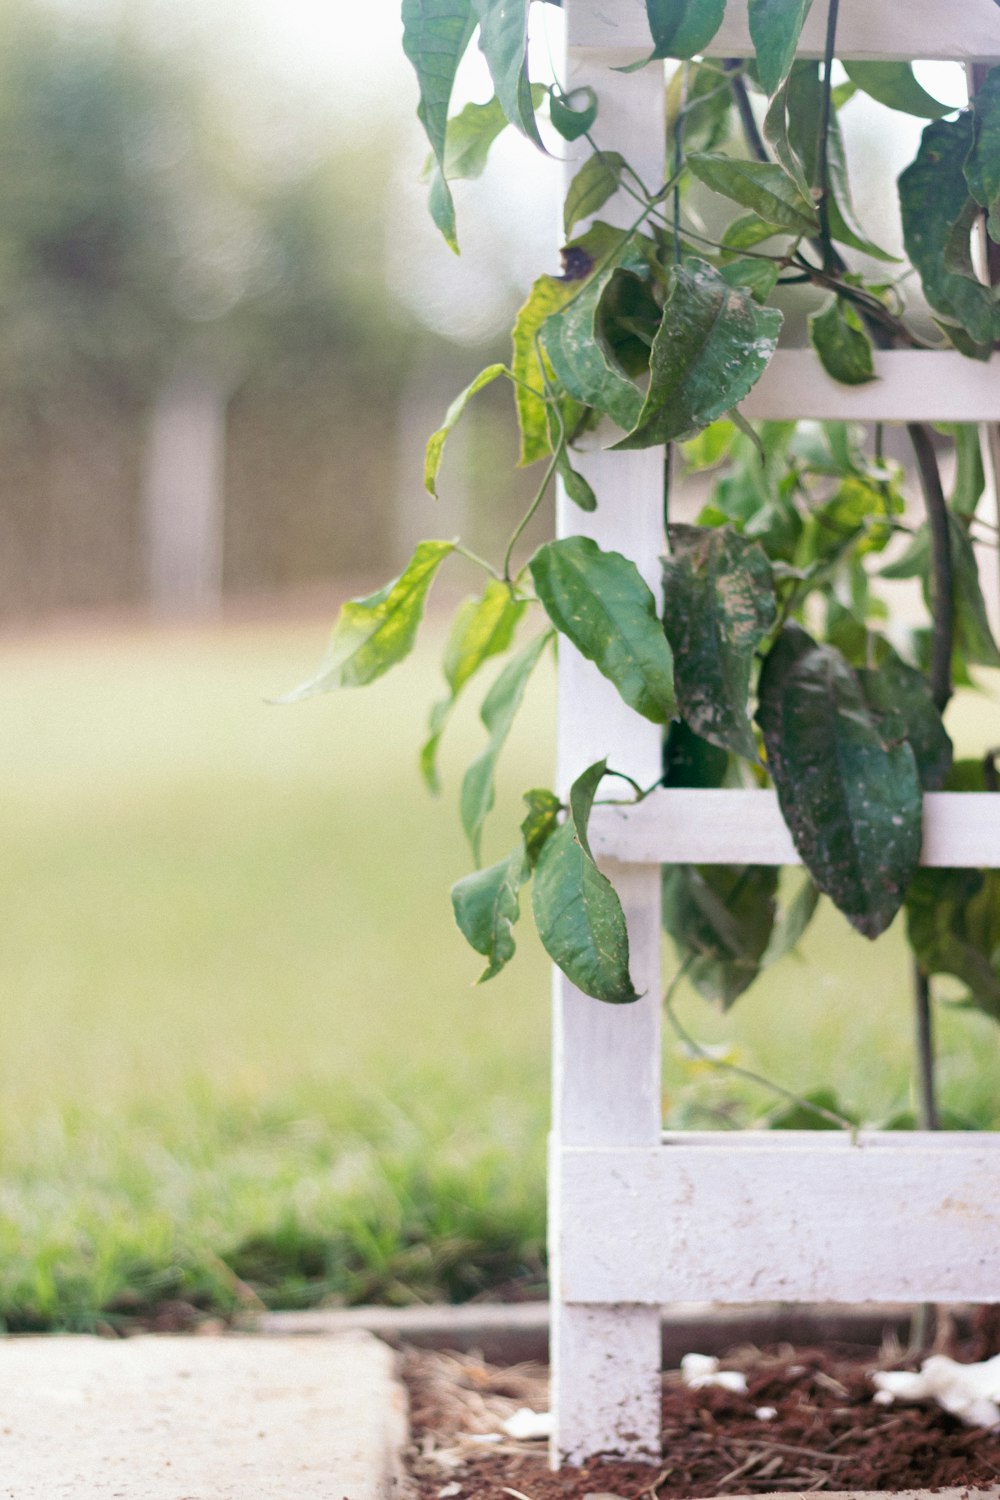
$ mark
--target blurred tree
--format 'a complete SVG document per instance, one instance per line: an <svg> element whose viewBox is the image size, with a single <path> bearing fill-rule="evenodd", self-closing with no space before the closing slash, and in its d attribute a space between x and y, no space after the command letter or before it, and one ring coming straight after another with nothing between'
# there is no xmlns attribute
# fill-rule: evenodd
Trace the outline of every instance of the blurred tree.
<svg viewBox="0 0 1000 1500"><path fill-rule="evenodd" d="M356 243L356 221L342 211L346 182L379 182L375 162L317 147L306 153L268 150L267 140L244 130L211 76L189 52L149 46L134 26L81 23L17 0L0 8L0 382L7 413L26 413L44 443L45 411L73 399L81 411L97 402L106 421L120 420L137 437L123 461L146 500L126 529L144 558L145 588L159 605L188 607L213 601L221 590L224 432L230 397L265 368L298 384L331 362L351 368L350 386L377 389L384 410L402 370L408 337L371 272L378 245ZM97 432L101 424L93 410L81 423ZM379 154L377 134L361 149Z"/></svg>

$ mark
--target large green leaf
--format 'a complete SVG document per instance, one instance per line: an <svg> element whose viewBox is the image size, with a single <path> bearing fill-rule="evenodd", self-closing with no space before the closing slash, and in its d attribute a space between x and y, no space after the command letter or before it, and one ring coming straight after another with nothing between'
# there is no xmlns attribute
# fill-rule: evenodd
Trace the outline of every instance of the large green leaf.
<svg viewBox="0 0 1000 1500"><path fill-rule="evenodd" d="M501 375L506 373L505 365L497 363L489 366L479 373L453 401L448 408L442 426L431 435L426 446L424 469L424 486L430 495L437 497L437 479L446 440L461 417L471 398Z"/></svg>
<svg viewBox="0 0 1000 1500"><path fill-rule="evenodd" d="M688 154L687 164L699 179L713 189L752 211L768 223L801 235L816 234L819 229L819 221L814 205L804 196L795 181L779 165L729 157L720 153L705 152Z"/></svg>
<svg viewBox="0 0 1000 1500"><path fill-rule="evenodd" d="M278 701L289 703L338 688L364 685L376 679L407 656L414 644L430 586L442 561L455 549L452 541L424 541L419 544L403 574L372 595L344 603L334 626L326 653L317 673Z"/></svg>
<svg viewBox="0 0 1000 1500"><path fill-rule="evenodd" d="M573 300L561 311L550 316L542 331L542 344L556 376L567 393L581 403L606 413L621 427L628 429L634 427L643 403L642 392L606 354L603 342L597 335L597 325L602 298L619 269L644 267L645 262L640 250L627 240L617 252L606 258Z"/></svg>
<svg viewBox="0 0 1000 1500"><path fill-rule="evenodd" d="M954 577L955 611L955 646L967 664L1000 667L1000 655L990 626L982 591L977 560L969 534L959 518L949 512L952 568Z"/></svg>
<svg viewBox="0 0 1000 1500"><path fill-rule="evenodd" d="M912 882L906 900L907 936L920 964L929 974L944 973L956 976L968 987L968 1001L1000 1022L1000 872L946 869L921 869Z"/></svg>
<svg viewBox="0 0 1000 1500"><path fill-rule="evenodd" d="M527 466L552 452L552 443L545 393L545 379L553 376L551 363L543 350L541 357L546 363L544 374L535 340L547 318L566 304L580 292L580 282L542 275L533 285L528 298L519 311L513 328L511 369L515 382L515 399L520 435L519 464ZM583 409L568 396L561 400L561 410L565 427L572 431Z"/></svg>
<svg viewBox="0 0 1000 1500"><path fill-rule="evenodd" d="M456 922L471 946L489 961L478 982L483 983L496 975L513 956L516 948L512 930L520 915L519 891L528 873L524 850L520 846L510 856L487 869L474 872L460 880L452 887L451 896Z"/></svg>
<svg viewBox="0 0 1000 1500"><path fill-rule="evenodd" d="M890 108L924 119L937 119L952 112L952 107L941 103L930 95L915 78L911 63L899 61L868 62L845 60L843 65L850 80L861 90L877 101Z"/></svg>
<svg viewBox="0 0 1000 1500"><path fill-rule="evenodd" d="M663 320L651 352L649 389L635 429L615 446L619 448L642 448L691 436L733 408L750 390L767 365L776 346L783 315L776 309L759 307L748 292L730 286L715 268L695 258L673 269Z"/></svg>
<svg viewBox="0 0 1000 1500"><path fill-rule="evenodd" d="M774 94L791 68L802 28L813 0L748 0L748 9L750 32L756 55L758 75L762 85L768 95Z"/></svg>
<svg viewBox="0 0 1000 1500"><path fill-rule="evenodd" d="M473 849L474 858L479 861L483 825L495 801L495 772L497 762L521 703L528 680L551 637L551 632L547 631L533 641L508 663L490 689L482 705L481 718L490 735L486 748L468 768L463 779L460 797L460 814L463 827Z"/></svg>
<svg viewBox="0 0 1000 1500"><path fill-rule="evenodd" d="M430 789L436 793L440 789L437 768L437 752L442 733L456 701L464 686L485 662L509 649L517 625L527 606L525 601L516 600L505 582L490 579L480 597L467 598L456 612L444 653L443 672L450 691L448 696L434 705L430 717L428 737L420 752L421 771Z"/></svg>
<svg viewBox="0 0 1000 1500"><path fill-rule="evenodd" d="M615 685L625 702L654 723L667 723L673 712L670 652L657 616L655 599L633 562L618 553L602 551L589 537L573 536L542 545L528 563L537 595L556 628Z"/></svg>
<svg viewBox="0 0 1000 1500"><path fill-rule="evenodd" d="M673 654L677 711L696 733L713 744L756 761L757 749L748 715L750 675L756 649L775 622L776 606L771 566L763 549L730 528L709 529L688 524L669 527L671 554L663 560L664 588L664 626Z"/></svg>
<svg viewBox="0 0 1000 1500"><path fill-rule="evenodd" d="M589 156L574 176L568 189L563 212L564 235L568 238L577 223L595 214L617 191L626 163L624 157L616 151L601 151Z"/></svg>
<svg viewBox="0 0 1000 1500"><path fill-rule="evenodd" d="M960 324L978 345L989 346L1000 331L1000 319L993 291L976 280L971 255L970 234L975 206L963 176L963 167L974 141L971 115L962 115L955 121L936 121L925 128L917 158L899 177L899 193L905 248L920 277L926 299L943 316Z"/></svg>
<svg viewBox="0 0 1000 1500"><path fill-rule="evenodd" d="M760 677L758 716L781 808L801 858L821 891L827 893L856 929L872 939L885 930L897 912L919 860L922 828L922 796L914 753L908 743L888 744L865 701L857 676L838 652L815 641L796 625L784 628L768 655Z"/></svg>
<svg viewBox="0 0 1000 1500"><path fill-rule="evenodd" d="M665 58L690 58L704 49L717 32L724 16L726 0L645 0L647 16L654 47L650 60Z"/></svg>
<svg viewBox="0 0 1000 1500"><path fill-rule="evenodd" d="M509 121L538 146L542 146L536 121L526 65L530 0L472 0L480 22L480 47L487 61L497 97Z"/></svg>
<svg viewBox="0 0 1000 1500"><path fill-rule="evenodd" d="M564 824L548 838L538 859L533 882L533 910L538 934L549 956L580 991L609 1003L631 1003L639 998L630 977L628 938L625 917L616 891L594 862L587 838L587 826L596 791L607 770L605 760L588 768L574 783L570 796L570 812Z"/></svg>
<svg viewBox="0 0 1000 1500"><path fill-rule="evenodd" d="M809 322L810 339L825 370L835 379L852 386L875 380L872 345L857 315L836 296L829 305L822 313L813 316Z"/></svg>
<svg viewBox="0 0 1000 1500"><path fill-rule="evenodd" d="M924 674L903 662L886 641L880 643L876 667L860 669L857 674L866 703L879 720L883 734L889 740L907 739L914 752L923 789L927 791L942 788L952 763L953 747L933 698L928 682Z"/></svg>
<svg viewBox="0 0 1000 1500"><path fill-rule="evenodd" d="M663 926L673 939L689 980L703 996L728 1008L756 979L772 936L776 914L777 866L709 866L667 865L662 872Z"/></svg>
<svg viewBox="0 0 1000 1500"><path fill-rule="evenodd" d="M449 190L443 177L448 109L457 68L474 31L477 18L472 10L471 0L402 0L403 50L416 71L420 94L417 113L426 132L440 170L432 185L432 214L453 249L457 249L454 234L454 210Z"/></svg>
<svg viewBox="0 0 1000 1500"><path fill-rule="evenodd" d="M964 165L964 171L969 190L976 202L987 210L987 229L993 241L1000 241L1000 66L989 71L983 84L977 91L973 101L973 116L974 134L973 143Z"/></svg>

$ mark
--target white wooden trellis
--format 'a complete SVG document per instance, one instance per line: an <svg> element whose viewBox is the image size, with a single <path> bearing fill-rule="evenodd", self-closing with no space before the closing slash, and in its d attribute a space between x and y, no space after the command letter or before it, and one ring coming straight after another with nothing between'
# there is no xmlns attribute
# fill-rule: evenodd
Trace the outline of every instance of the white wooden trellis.
<svg viewBox="0 0 1000 1500"><path fill-rule="evenodd" d="M660 1307L672 1301L1000 1301L1000 1138L986 1134L862 1133L858 1140L823 1133L663 1134L661 1116L660 863L798 862L772 792L663 790L634 808L595 808L590 840L622 896L630 933L633 979L644 998L630 1007L603 1006L555 975L553 1097L549 1201L554 1436L551 1462L578 1463L596 1451L652 1460L660 1454ZM781 350L742 408L750 418L1000 421L1000 357L982 364L951 353L901 351L875 355L878 383L851 389L828 380L809 351ZM568 90L590 83L600 95L599 138L602 148L621 150L648 184L664 178L662 74L655 66L629 77L611 69L649 54L644 0L566 0ZM841 0L837 53L845 58L1000 62L1000 8L994 0ZM601 756L646 786L660 775L661 732L628 709L597 670L562 641L559 674L558 784L564 796L575 776ZM580 460L601 501L592 517L559 499L559 534L582 534L633 558L657 595L662 536L662 451L605 454L596 449ZM1000 866L1000 795L939 793L926 796L923 864L959 867ZM723 57L751 55L745 0L728 0L726 19L707 53ZM806 22L799 55L822 56L827 6L817 0ZM635 215L632 200L601 211L624 225Z"/></svg>

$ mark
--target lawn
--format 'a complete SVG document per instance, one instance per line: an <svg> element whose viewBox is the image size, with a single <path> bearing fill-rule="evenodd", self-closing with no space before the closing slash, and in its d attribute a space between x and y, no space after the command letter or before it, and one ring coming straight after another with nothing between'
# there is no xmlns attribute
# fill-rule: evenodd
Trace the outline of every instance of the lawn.
<svg viewBox="0 0 1000 1500"><path fill-rule="evenodd" d="M526 923L518 963L485 988L471 988L479 965L452 925L446 888L469 867L453 806L461 769L483 742L472 702L448 730L444 815L423 791L414 768L425 710L435 695L440 626L431 620L413 669L360 692L279 709L266 703L307 672L321 653L326 628L317 620L261 620L208 628L68 628L0 642L0 811L4 932L0 950L0 1318L9 1328L113 1324L170 1299L226 1311L241 1304L469 1296L512 1280L538 1286L541 1277L542 1183L548 1048L548 967ZM723 1019L689 996L680 1011L699 1038L800 1092L828 1085L867 1121L887 1120L908 1105L909 1032L905 964L897 931L872 948L827 910L804 948ZM975 1015L952 1013L941 1024L945 1102L980 1123L999 1123L995 1086L1000 1030ZM681 1053L667 1036L667 1118L706 1122L760 1117L774 1100ZM544 677L535 684L503 765L492 848L508 848L521 788L548 780L552 717ZM959 704L956 721L970 750L1000 740L998 709Z"/></svg>

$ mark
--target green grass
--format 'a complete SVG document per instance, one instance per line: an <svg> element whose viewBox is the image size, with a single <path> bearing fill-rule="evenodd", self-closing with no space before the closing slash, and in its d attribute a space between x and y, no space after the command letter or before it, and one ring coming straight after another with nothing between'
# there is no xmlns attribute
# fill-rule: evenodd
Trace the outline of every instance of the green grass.
<svg viewBox="0 0 1000 1500"><path fill-rule="evenodd" d="M50 634L0 645L0 824L4 854L0 867L0 1319L11 1327L90 1326L174 1297L225 1311L259 1297L274 1304L469 1296L512 1279L540 1281L548 1050L548 965L526 923L517 964L485 988L471 988L479 966L451 923L447 886L469 867L453 805L461 768L483 742L472 702L454 720L445 754L445 806L435 806L419 785L414 765L426 708L437 692L434 621L413 666L364 692L279 709L262 701L295 683L318 658L326 631L315 623ZM789 961L723 1019L689 996L679 1010L697 1036L800 1091L828 1084L867 1120L884 1120L907 1106L910 1046L904 958L896 931L872 948L826 911L798 961ZM998 1028L973 1015L942 1018L942 1087L949 1106L984 1123L997 1123ZM680 1054L667 1036L666 1116L698 1123L762 1115L772 1099ZM545 681L537 683L505 759L488 852L504 853L518 818L519 789L549 780L551 724ZM975 747L998 740L996 708L960 708L964 738Z"/></svg>

